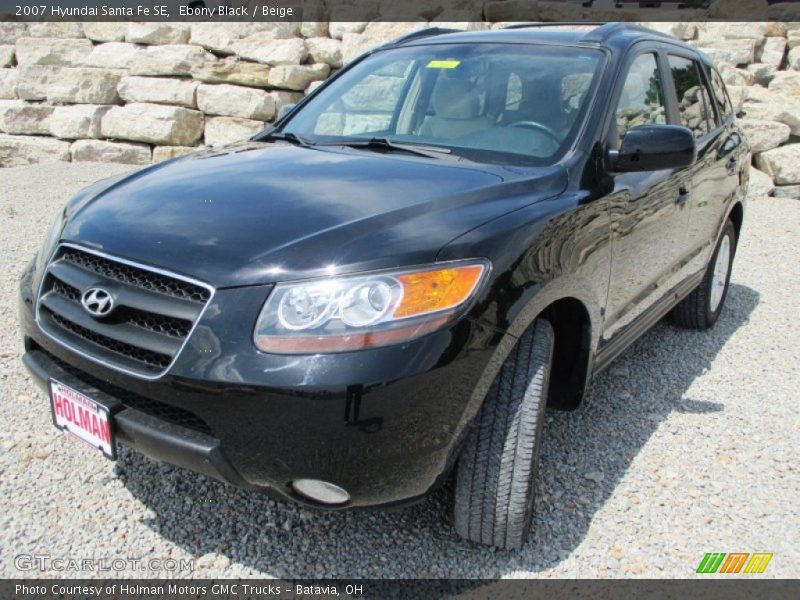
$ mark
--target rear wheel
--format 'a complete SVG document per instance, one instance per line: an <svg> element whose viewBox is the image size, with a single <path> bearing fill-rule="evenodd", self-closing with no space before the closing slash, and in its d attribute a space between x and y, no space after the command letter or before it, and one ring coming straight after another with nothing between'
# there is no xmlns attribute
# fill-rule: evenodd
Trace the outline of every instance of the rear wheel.
<svg viewBox="0 0 800 600"><path fill-rule="evenodd" d="M455 527L458 534L471 541L513 550L522 546L530 530L533 508L534 488L553 352L554 335L550 322L539 318L520 339L492 385L478 417L476 428L471 432L457 466L455 498Z"/></svg>
<svg viewBox="0 0 800 600"><path fill-rule="evenodd" d="M702 330L713 326L722 310L726 298L729 285L732 264L736 243L736 232L732 221L727 221L706 271L704 278L698 287L675 307L670 315L674 323L684 327Z"/></svg>

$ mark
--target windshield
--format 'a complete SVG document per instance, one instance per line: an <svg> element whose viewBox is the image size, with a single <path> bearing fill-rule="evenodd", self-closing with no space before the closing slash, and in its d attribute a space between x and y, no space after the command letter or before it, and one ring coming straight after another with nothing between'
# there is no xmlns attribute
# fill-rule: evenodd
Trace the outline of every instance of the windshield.
<svg viewBox="0 0 800 600"><path fill-rule="evenodd" d="M590 98L602 54L596 50L559 46L472 43L468 44L443 44L391 49L378 52L357 64L323 89L282 127L282 132L295 134L312 143L343 143L382 137L396 143L448 148L455 155L482 162L546 165L556 162L570 146L578 129Z"/></svg>

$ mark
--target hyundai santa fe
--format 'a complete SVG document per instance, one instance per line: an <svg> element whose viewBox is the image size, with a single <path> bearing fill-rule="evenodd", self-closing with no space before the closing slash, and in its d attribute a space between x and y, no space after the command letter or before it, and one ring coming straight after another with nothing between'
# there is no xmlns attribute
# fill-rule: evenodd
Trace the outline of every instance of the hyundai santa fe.
<svg viewBox="0 0 800 600"><path fill-rule="evenodd" d="M590 380L654 323L668 314L680 327L712 328L723 308L742 219L751 156L720 75L703 54L671 37L634 26L612 23L581 31L525 26L477 33L430 29L408 35L358 58L248 141L211 148L91 185L66 203L21 281L21 318L27 367L49 396L53 423L114 459L118 442L150 457L246 488L326 509L399 506L417 501L453 476L455 530L469 540L511 549L521 546L529 530L545 407L572 411L580 405Z"/></svg>

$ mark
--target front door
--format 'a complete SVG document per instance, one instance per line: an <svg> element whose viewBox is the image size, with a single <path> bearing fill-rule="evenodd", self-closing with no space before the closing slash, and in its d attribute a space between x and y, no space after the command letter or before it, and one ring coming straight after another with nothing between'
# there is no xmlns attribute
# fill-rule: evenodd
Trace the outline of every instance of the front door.
<svg viewBox="0 0 800 600"><path fill-rule="evenodd" d="M609 197L612 227L612 264L603 338L607 340L638 317L680 281L680 259L685 250L687 221L686 201L691 195L691 172L687 170L667 170L620 174L615 177L613 191ZM610 133L609 146L615 148L628 129L637 125L667 123L664 77L657 53L645 52L632 57L617 95L615 114Z"/></svg>

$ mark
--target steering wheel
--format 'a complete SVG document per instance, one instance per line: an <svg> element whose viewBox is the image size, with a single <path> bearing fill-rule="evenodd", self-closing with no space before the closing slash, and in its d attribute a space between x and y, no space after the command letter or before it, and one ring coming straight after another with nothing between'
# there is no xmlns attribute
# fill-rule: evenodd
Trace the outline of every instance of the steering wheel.
<svg viewBox="0 0 800 600"><path fill-rule="evenodd" d="M545 134L559 147L561 143L561 140L558 134L551 128L543 124L532 121L518 121L507 125L510 127L521 127L535 130Z"/></svg>

